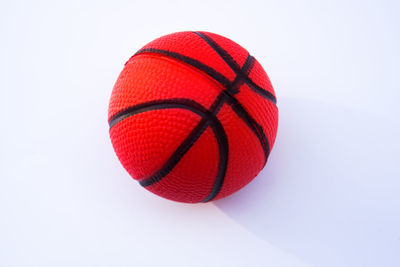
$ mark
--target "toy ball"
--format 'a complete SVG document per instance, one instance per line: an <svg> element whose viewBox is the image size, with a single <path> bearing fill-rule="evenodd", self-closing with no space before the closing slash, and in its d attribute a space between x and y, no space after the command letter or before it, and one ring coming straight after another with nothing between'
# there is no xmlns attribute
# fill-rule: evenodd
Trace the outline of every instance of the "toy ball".
<svg viewBox="0 0 400 267"><path fill-rule="evenodd" d="M109 105L108 117L110 138L117 156L128 173L144 187L155 194L174 201L192 203L212 201L223 198L239 190L251 181L265 166L276 137L278 118L275 93L268 76L258 61L243 48L229 39L219 35L207 32L178 32L161 37L149 43L137 52L127 61L114 86Z"/></svg>

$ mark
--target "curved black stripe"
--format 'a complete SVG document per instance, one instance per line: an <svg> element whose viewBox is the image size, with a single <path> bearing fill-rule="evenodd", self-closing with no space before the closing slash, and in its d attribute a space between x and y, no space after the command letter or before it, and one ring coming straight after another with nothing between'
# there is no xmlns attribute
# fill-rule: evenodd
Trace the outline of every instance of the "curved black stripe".
<svg viewBox="0 0 400 267"><path fill-rule="evenodd" d="M255 121L234 96L230 94L230 89L232 85L230 84L226 85L227 90L223 91L228 97L229 101L234 107L233 109L238 116L244 121L253 132L259 140L264 152L265 156L265 161L266 163L269 153L269 144L264 132L259 124ZM177 53L171 52L165 50L153 49L144 49L139 51L135 54L139 54L145 52L160 53L183 61L191 65L191 61L187 62L185 61L187 57L184 56ZM160 102L165 102L169 101L174 102L189 102L190 105L185 107L191 107L191 105L195 105L197 109L206 109L200 105L196 102L189 99L166 99L168 100L153 101L138 105L139 106L145 105L146 107L147 103L151 106ZM111 118L110 123L110 128L125 117L118 119L120 113L124 114L125 113L129 113L131 108L135 110L137 106L134 106L117 114ZM250 71L252 66L254 65L254 57L249 55L243 67L243 71ZM168 108L168 105L165 103L158 107L154 109L164 108ZM208 73L208 71L204 71L211 76L212 74ZM230 81L223 76L226 81ZM198 66L193 65L194 67ZM216 73L219 73L214 70ZM191 110L195 112L197 111ZM201 62L198 63L202 64Z"/></svg>
<svg viewBox="0 0 400 267"><path fill-rule="evenodd" d="M161 169L149 177L141 180L138 182L143 186L149 186L159 181L169 173L192 146L206 129L210 123L215 124L217 119L214 114L198 103L190 99L180 99L176 98L174 99L156 100L147 102L127 108L118 113L111 118L109 123L111 128L112 127L119 122L129 117L146 111L163 109L178 108L189 110L201 116L202 118L195 128L191 131L184 141L181 143ZM218 97L214 104L213 103L215 114L223 104L222 97Z"/></svg>
<svg viewBox="0 0 400 267"><path fill-rule="evenodd" d="M255 62L255 58L249 54L248 55L248 56L241 70L247 75L251 72L250 71L253 67Z"/></svg>
<svg viewBox="0 0 400 267"><path fill-rule="evenodd" d="M218 193L222 187L226 172L228 160L228 142L227 137L222 125L216 117L216 115L224 102L225 94L221 93L216 99L211 107L210 111L208 110L200 104L190 99L178 98L151 101L136 105L125 109L112 116L109 121L110 129L119 122L131 116L144 112L153 110L175 108L179 108L189 110L197 114L202 117L201 121L198 124L176 150L162 168L150 177L140 180L139 183L143 186L149 186L159 181L169 173L176 165L184 155L202 134L208 126L211 126L218 143L219 149L219 162L217 176L210 194L201 202L206 202L212 200Z"/></svg>
<svg viewBox="0 0 400 267"><path fill-rule="evenodd" d="M261 126L256 122L240 103L233 95L234 94L238 93L240 88L244 81L238 76L236 76L235 80L232 84L231 88L227 88L228 97L228 101L232 106L233 111L244 121L257 137L260 143L265 155L265 164L269 153L269 149L268 142L264 133ZM249 74L254 66L255 58L248 54L245 62L241 70L245 75Z"/></svg>
<svg viewBox="0 0 400 267"><path fill-rule="evenodd" d="M159 181L171 172L181 159L193 145L210 124L218 143L220 156L217 175L211 193L202 201L208 201L214 198L221 188L224 180L227 167L228 157L228 143L226 134L221 124L215 115L224 103L224 95L220 94L211 106L210 111L203 109L195 112L203 117L201 120L174 152L166 163L155 173L149 177L141 180L138 182L143 186L149 186Z"/></svg>
<svg viewBox="0 0 400 267"><path fill-rule="evenodd" d="M208 202L214 199L220 191L222 187L224 182L227 169L228 162L229 146L228 139L224 129L222 125L215 116L215 122L211 124L213 130L219 147L219 162L217 175L212 189L208 196L200 202Z"/></svg>
<svg viewBox="0 0 400 267"><path fill-rule="evenodd" d="M245 74L243 72L238 63L233 59L231 55L216 42L211 38L205 34L201 32L194 32L195 34L199 36L206 42L210 45L210 46L227 64L240 78L244 80L245 83L249 85L250 88L260 95L269 100L275 104L276 104L276 99L274 95L256 84Z"/></svg>
<svg viewBox="0 0 400 267"><path fill-rule="evenodd" d="M256 136L260 143L264 153L264 160L265 158L264 165L265 165L267 161L270 151L270 146L267 138L261 126L256 121L246 110L240 103L237 99L229 95L227 95L227 100L228 102L231 106L233 111L237 114L239 118L241 118Z"/></svg>
<svg viewBox="0 0 400 267"><path fill-rule="evenodd" d="M209 124L209 120L203 118L178 147L163 166L162 168L152 175L139 181L140 184L145 187L153 184L159 181L169 174L172 170L186 153L193 145L198 139L208 126Z"/></svg>
<svg viewBox="0 0 400 267"><path fill-rule="evenodd" d="M121 121L133 115L152 110L163 109L177 108L186 109L191 111L201 116L209 111L198 103L190 99L182 98L171 98L169 99L158 100L150 101L132 106L122 110L114 115L110 118L109 123L110 129L116 124Z"/></svg>
<svg viewBox="0 0 400 267"><path fill-rule="evenodd" d="M237 75L235 79L232 83L231 87L227 89L231 94L235 94L239 93L239 90L241 86L244 82L242 78L241 77ZM254 65L254 61L255 59L249 53L248 56L241 70L247 75L250 73Z"/></svg>
<svg viewBox="0 0 400 267"><path fill-rule="evenodd" d="M145 53L155 53L160 54L176 59L180 61L188 64L204 72L210 76L212 78L221 84L226 87L230 84L230 80L220 73L214 69L201 62L197 60L178 53L166 50L151 48L145 48L147 49L142 49L136 52L135 55L137 55Z"/></svg>
<svg viewBox="0 0 400 267"><path fill-rule="evenodd" d="M241 73L241 69L240 65L236 62L230 54L218 44L211 38L205 34L201 32L194 32L195 34L199 36L212 47L215 51L229 66L233 70L238 73Z"/></svg>
<svg viewBox="0 0 400 267"><path fill-rule="evenodd" d="M277 102L276 98L273 94L268 91L267 91L252 81L249 77L245 77L244 80L247 85L257 93L265 98L270 100L272 103L276 104Z"/></svg>

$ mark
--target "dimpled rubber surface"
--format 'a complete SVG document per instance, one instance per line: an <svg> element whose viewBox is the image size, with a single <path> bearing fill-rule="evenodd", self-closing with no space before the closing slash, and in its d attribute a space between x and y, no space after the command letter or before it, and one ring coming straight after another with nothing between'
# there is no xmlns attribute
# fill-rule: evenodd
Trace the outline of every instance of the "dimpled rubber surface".
<svg viewBox="0 0 400 267"><path fill-rule="evenodd" d="M241 188L251 181L263 167L264 163L264 157L262 149L256 137L246 125L232 110L229 105L225 104L224 106L218 114L218 118L223 124L228 137L229 147L229 162L226 177L230 178L225 179L224 187L215 199L218 199L229 195Z"/></svg>
<svg viewBox="0 0 400 267"><path fill-rule="evenodd" d="M192 203L216 200L232 194L250 182L263 168L276 137L278 118L278 110L275 104L275 94L269 78L259 63L243 48L229 39L212 33L202 32L180 32L158 38L145 46L129 59L116 82L110 99L108 119L110 124L110 136L115 151L122 164L132 177L140 182L146 189L160 196L175 201Z"/></svg>
<svg viewBox="0 0 400 267"><path fill-rule="evenodd" d="M184 140L188 133L200 121L200 117L186 110L176 109L165 109L161 110L155 110L144 112L128 118L115 125L110 131L111 139L116 152L121 162L131 176L137 179L141 179L151 175L156 170L160 169L180 143Z"/></svg>
<svg viewBox="0 0 400 267"><path fill-rule="evenodd" d="M187 202L188 198L192 202L201 202L211 190L217 173L218 159L219 154L217 142L210 128L208 128L194 144L184 157L180 161L172 171L167 176L157 183L145 188L156 194L175 201Z"/></svg>

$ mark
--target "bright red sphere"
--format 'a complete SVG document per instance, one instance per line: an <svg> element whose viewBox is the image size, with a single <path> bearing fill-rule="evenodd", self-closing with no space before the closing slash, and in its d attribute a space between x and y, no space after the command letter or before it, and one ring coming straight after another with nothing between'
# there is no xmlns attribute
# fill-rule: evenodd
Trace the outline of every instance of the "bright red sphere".
<svg viewBox="0 0 400 267"><path fill-rule="evenodd" d="M148 190L162 197L181 202L206 202L226 197L249 183L263 168L274 143L278 125L278 112L274 90L266 73L257 60L243 48L227 38L209 32L180 32L161 37L147 44L128 60L114 87L109 106L110 137L117 156L129 174Z"/></svg>

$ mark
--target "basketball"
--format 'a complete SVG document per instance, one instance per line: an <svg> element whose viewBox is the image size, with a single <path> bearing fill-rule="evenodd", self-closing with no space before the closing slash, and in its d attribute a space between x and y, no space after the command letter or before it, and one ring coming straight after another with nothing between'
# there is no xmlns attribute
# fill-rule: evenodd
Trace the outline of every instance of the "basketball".
<svg viewBox="0 0 400 267"><path fill-rule="evenodd" d="M108 117L110 138L117 156L128 173L144 187L155 194L174 201L190 203L207 202L223 198L237 191L252 181L265 166L275 140L278 123L278 111L274 89L266 73L258 61L243 48L229 39L219 35L207 32L178 32L161 37L149 43L138 51L127 61L114 86L109 104Z"/></svg>

